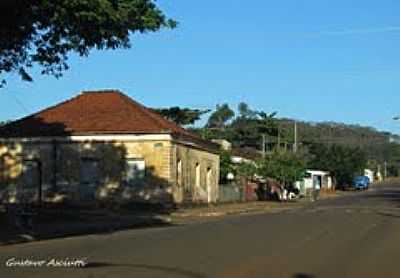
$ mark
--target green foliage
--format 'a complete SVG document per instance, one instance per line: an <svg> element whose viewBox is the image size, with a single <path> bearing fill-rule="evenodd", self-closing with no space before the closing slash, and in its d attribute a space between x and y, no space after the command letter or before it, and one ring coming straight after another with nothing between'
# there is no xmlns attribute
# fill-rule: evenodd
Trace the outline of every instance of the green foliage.
<svg viewBox="0 0 400 278"><path fill-rule="evenodd" d="M390 133L377 131L373 128L329 122L315 123L297 121L299 152L310 153L304 159L311 161L307 167L331 171L336 178L338 183L350 183L354 175L360 173L367 160L369 169L376 171L380 168L383 172L383 163L387 162L389 176L396 176L400 174L400 137ZM238 109L240 114L235 118L231 117L229 123L225 122L222 128L211 128L210 122L216 122L215 117L209 121L205 128L196 130L204 139L225 139L231 142L234 147L247 148L262 150L263 135L266 139L266 151L290 150L294 140L294 121L290 119L276 118L276 112L270 114L260 111L253 110L245 103L240 103ZM332 161L338 165L331 165L328 161Z"/></svg>
<svg viewBox="0 0 400 278"><path fill-rule="evenodd" d="M23 80L30 81L32 80L26 69L36 64L42 68L41 74L48 74L60 77L68 67L67 60L70 53L75 52L82 56L88 56L91 49L108 49L127 48L131 47L130 35L137 32L142 33L158 31L161 27L174 28L177 24L174 20L168 19L152 0L35 0L31 1L21 0L2 0L0 4L0 74L17 71Z"/></svg>
<svg viewBox="0 0 400 278"><path fill-rule="evenodd" d="M303 157L297 154L291 152L279 151L274 151L263 159L258 162L258 174L263 177L267 178L272 178L284 184L288 184L293 183L303 178L306 171L306 163Z"/></svg>
<svg viewBox="0 0 400 278"><path fill-rule="evenodd" d="M210 117L208 121L207 126L209 128L214 128L221 129L225 128L226 125L228 121L232 119L235 115L234 111L230 108L228 104L223 104L221 105L217 105L216 107L216 111L213 112Z"/></svg>
<svg viewBox="0 0 400 278"><path fill-rule="evenodd" d="M262 148L261 144L263 135L273 136L277 134L277 126L274 118L275 114L268 114L264 112L257 112L250 110L248 107L247 109L252 112L247 112L240 116L233 120L231 124L228 128L234 135L232 139L233 144L238 146L245 147L252 147L258 149Z"/></svg>
<svg viewBox="0 0 400 278"><path fill-rule="evenodd" d="M239 117L241 118L248 119L252 119L257 117L258 112L251 109L247 103L242 102L238 104Z"/></svg>
<svg viewBox="0 0 400 278"><path fill-rule="evenodd" d="M227 129L227 132L230 132L232 135L230 139L233 144L239 147L246 146L250 146L255 148L259 148L260 142L260 135L258 131L259 125L256 119L238 118L237 117Z"/></svg>
<svg viewBox="0 0 400 278"><path fill-rule="evenodd" d="M365 153L369 160L375 160L381 164L385 161L389 161L396 160L394 153L398 152L394 149L400 149L400 145L398 144L390 143L391 139L399 138L391 133L377 131L373 128L356 125L352 125L330 122L314 123L302 122L298 122L298 138L301 145L306 147L315 144L323 144L330 145L334 144L356 148L361 148ZM293 121L288 119L278 119L282 131L293 130Z"/></svg>
<svg viewBox="0 0 400 278"><path fill-rule="evenodd" d="M388 172L389 176L398 175L400 167L400 141L399 137L390 133L377 131L374 128L330 122L314 123L298 121L298 149L305 152L315 145L323 145L327 147L333 145L337 145L354 149L361 149L369 163L368 167L376 172L380 168L383 172L383 165L386 160L388 167ZM208 128L208 126L197 131L207 139L225 139L231 142L234 147L249 148L262 150L263 137L265 135L267 152L279 149L285 149L290 150L294 142L294 121L290 119L280 118L276 118L276 112L270 114L260 111L253 110L245 103L240 103L238 109L240 114L222 129ZM319 165L314 162L313 167L319 169L324 168L324 164ZM347 177L338 179L349 180L349 174L344 173Z"/></svg>
<svg viewBox="0 0 400 278"><path fill-rule="evenodd" d="M255 163L253 163L243 162L237 165L232 162L232 155L230 151L222 150L221 149L220 156L220 183L223 184L228 184L227 175L230 173L234 174L237 178L243 179L247 180L253 178L254 176L257 172L257 167Z"/></svg>
<svg viewBox="0 0 400 278"><path fill-rule="evenodd" d="M230 173L235 173L234 164L233 166L232 160L232 156L230 152L228 151L222 150L220 153L220 183L225 184L227 183L227 175Z"/></svg>
<svg viewBox="0 0 400 278"><path fill-rule="evenodd" d="M255 163L241 162L236 168L236 173L238 177L242 177L246 179L252 179L257 173L257 167Z"/></svg>
<svg viewBox="0 0 400 278"><path fill-rule="evenodd" d="M313 156L309 163L309 167L312 168L325 170L330 172L332 176L336 178L337 183L339 186L351 184L354 177L358 175L362 174L367 165L367 159L365 153L360 148L356 148L340 145L331 145L315 144L310 149L310 154Z"/></svg>
<svg viewBox="0 0 400 278"><path fill-rule="evenodd" d="M399 177L400 175L400 166L398 161L396 162L392 162L387 165L387 172L388 176L393 177Z"/></svg>
<svg viewBox="0 0 400 278"><path fill-rule="evenodd" d="M204 110L194 109L175 107L170 107L172 108L167 108L155 109L153 110L160 114L165 118L176 123L176 124L184 126L185 125L191 125L195 123L196 121L200 120L201 116L210 112L210 110Z"/></svg>
<svg viewBox="0 0 400 278"><path fill-rule="evenodd" d="M236 147L248 147L261 150L262 148L262 138L263 134L272 137L277 136L277 127L275 117L276 113L268 114L264 112L253 110L245 103L240 103L238 108L239 112L238 116L234 118L235 114L229 107L227 104L221 105L217 105L217 109L211 116L205 128L192 130L196 132L205 139L218 139L222 138L228 140ZM271 144L273 141L276 145L276 140L270 140Z"/></svg>
<svg viewBox="0 0 400 278"><path fill-rule="evenodd" d="M397 143L390 143L392 144L388 144L383 152L383 154L387 163L388 176L392 176L397 177L400 175L400 145Z"/></svg>

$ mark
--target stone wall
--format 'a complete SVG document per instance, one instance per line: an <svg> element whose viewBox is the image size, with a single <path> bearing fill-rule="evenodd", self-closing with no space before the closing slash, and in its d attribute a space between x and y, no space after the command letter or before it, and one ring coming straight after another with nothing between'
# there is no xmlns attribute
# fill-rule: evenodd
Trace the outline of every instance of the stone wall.
<svg viewBox="0 0 400 278"><path fill-rule="evenodd" d="M219 155L208 152L183 145L179 143L175 145L175 152L172 157L172 162L175 173L171 173L175 180L176 187L174 197L177 202L196 202L203 203L216 202L218 198L219 174ZM178 175L179 163L181 163L182 174ZM177 180L180 175L180 181Z"/></svg>
<svg viewBox="0 0 400 278"><path fill-rule="evenodd" d="M26 181L23 174L23 164L28 160L39 161L42 181L43 197L44 201L84 201L88 202L98 200L117 199L122 202L134 200L138 201L161 202L172 200L171 195L172 190L170 182L170 168L169 157L171 145L169 141L151 141L147 142L44 142L2 143L0 147L0 176L1 196L4 201L16 202L18 198L17 193L24 189L26 194L26 186L22 186ZM146 168L145 179L129 184L125 182L126 168L126 159L140 159L145 161ZM98 178L94 184L81 184L81 164L84 159L96 161ZM38 199L37 193L34 199Z"/></svg>
<svg viewBox="0 0 400 278"><path fill-rule="evenodd" d="M219 165L219 156L205 151L199 150L168 140L149 140L145 141L135 141L101 142L90 141L86 142L60 142L50 141L44 142L0 143L0 200L14 202L19 201L18 192L26 191L26 179L23 174L23 164L28 160L40 162L41 179L43 191L43 200L53 202L72 201L83 202L112 200L120 202L138 201L155 202L173 202L180 203L185 200L191 202L215 202L218 197ZM126 182L126 159L140 160L144 161L146 168L145 179L135 182ZM83 160L95 161L97 171L96 182L83 184L82 179L81 164ZM37 185L30 196L35 200L39 199ZM181 160L181 171L178 175L178 164ZM177 183L179 174L181 182ZM196 182L196 174L200 175Z"/></svg>

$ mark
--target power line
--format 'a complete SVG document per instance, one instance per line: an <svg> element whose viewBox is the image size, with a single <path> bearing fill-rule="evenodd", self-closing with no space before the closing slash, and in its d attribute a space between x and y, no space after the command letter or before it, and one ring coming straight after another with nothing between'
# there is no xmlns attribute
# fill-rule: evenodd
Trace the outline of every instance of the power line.
<svg viewBox="0 0 400 278"><path fill-rule="evenodd" d="M11 97L12 99L17 105L18 106L25 112L23 113L30 114L33 112L20 100L19 100L15 94L15 92L10 92L12 93L6 94L6 95Z"/></svg>

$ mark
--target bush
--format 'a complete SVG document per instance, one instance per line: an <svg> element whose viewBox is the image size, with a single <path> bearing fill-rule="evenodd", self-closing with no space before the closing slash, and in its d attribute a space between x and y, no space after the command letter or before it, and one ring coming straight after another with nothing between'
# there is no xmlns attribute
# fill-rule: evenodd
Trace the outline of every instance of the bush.
<svg viewBox="0 0 400 278"><path fill-rule="evenodd" d="M299 155L291 152L281 151L275 151L258 162L258 175L266 178L270 178L274 179L283 184L292 184L297 181L303 178L305 174L306 170L306 164L304 159Z"/></svg>

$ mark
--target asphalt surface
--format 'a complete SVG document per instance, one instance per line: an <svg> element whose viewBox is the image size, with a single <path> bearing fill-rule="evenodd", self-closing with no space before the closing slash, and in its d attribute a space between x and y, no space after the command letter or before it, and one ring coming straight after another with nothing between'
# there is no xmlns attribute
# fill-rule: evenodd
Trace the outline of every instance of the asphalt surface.
<svg viewBox="0 0 400 278"><path fill-rule="evenodd" d="M304 208L270 214L233 216L218 220L164 228L136 230L107 234L46 241L19 245L0 247L0 277L88 277L92 278L103 277L171 277L194 278L221 277L229 278L242 277L272 277L305 278L328 277L400 277L400 181L390 184L376 187L367 192L350 193L338 198L316 202ZM69 260L85 258L89 265L84 268L26 267L6 267L6 263L10 258L48 261L53 258L60 260Z"/></svg>

